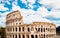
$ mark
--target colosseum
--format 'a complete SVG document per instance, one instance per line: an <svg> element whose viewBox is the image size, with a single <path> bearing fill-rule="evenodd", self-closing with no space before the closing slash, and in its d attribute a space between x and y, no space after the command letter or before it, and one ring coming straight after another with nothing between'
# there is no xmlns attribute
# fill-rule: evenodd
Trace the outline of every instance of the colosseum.
<svg viewBox="0 0 60 38"><path fill-rule="evenodd" d="M14 11L8 14L7 13L6 22L6 38L55 38L56 34L56 25L52 23L46 22L32 22L32 24L24 24L23 19L23 18L20 13L20 11L16 10L18 11Z"/></svg>

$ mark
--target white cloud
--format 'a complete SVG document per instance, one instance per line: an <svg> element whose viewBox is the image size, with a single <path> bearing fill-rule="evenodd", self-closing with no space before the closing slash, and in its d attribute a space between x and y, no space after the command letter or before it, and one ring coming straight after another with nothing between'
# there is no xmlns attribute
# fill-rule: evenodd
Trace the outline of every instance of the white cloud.
<svg viewBox="0 0 60 38"><path fill-rule="evenodd" d="M56 27L60 26L60 20L56 21L52 21L56 26Z"/></svg>
<svg viewBox="0 0 60 38"><path fill-rule="evenodd" d="M0 10L5 11L9 9L5 7L4 8L4 4L0 4Z"/></svg>
<svg viewBox="0 0 60 38"><path fill-rule="evenodd" d="M29 0L21 0L23 4L24 2L26 4L28 1L30 4L34 4L36 0L31 0L33 1Z"/></svg>
<svg viewBox="0 0 60 38"><path fill-rule="evenodd" d="M0 12L0 26L1 26L5 27L6 23L6 15L11 12L7 12L3 13Z"/></svg>
<svg viewBox="0 0 60 38"><path fill-rule="evenodd" d="M45 5L47 5L53 7L55 9L56 9L60 8L60 0L40 0L39 2Z"/></svg>
<svg viewBox="0 0 60 38"><path fill-rule="evenodd" d="M33 1L29 0L21 0L23 4L24 3L28 8L33 8L33 3L34 5L36 0L31 0ZM29 3L28 4L28 2L29 2Z"/></svg>
<svg viewBox="0 0 60 38"><path fill-rule="evenodd" d="M37 22L46 22L53 23L47 19L40 16L36 14L37 15L31 15L27 17L26 17L22 20L24 20L24 23L28 23Z"/></svg>
<svg viewBox="0 0 60 38"><path fill-rule="evenodd" d="M33 8L32 4L28 4L28 8Z"/></svg>
<svg viewBox="0 0 60 38"><path fill-rule="evenodd" d="M27 1L31 3L29 4L34 4L36 0L28 0Z"/></svg>
<svg viewBox="0 0 60 38"><path fill-rule="evenodd" d="M6 27L5 26L5 24L4 24L6 21L6 14L2 13L4 14L0 13L1 17L0 18L0 26Z"/></svg>
<svg viewBox="0 0 60 38"><path fill-rule="evenodd" d="M20 10L20 7L15 5L13 2L12 6L13 4L12 9L12 11Z"/></svg>
<svg viewBox="0 0 60 38"><path fill-rule="evenodd" d="M45 7L42 7L38 8L38 9L36 13L37 14L43 17L47 16L49 14L46 8Z"/></svg>
<svg viewBox="0 0 60 38"><path fill-rule="evenodd" d="M35 11L31 10L32 9L28 10L23 9L19 12L21 12L24 18L23 21L24 19L24 23L29 23L36 21L45 22L52 22L47 19L42 17L41 18L41 14L39 15L38 16L39 12L35 14ZM27 16L28 15L30 16ZM30 22L28 22L28 21L29 21Z"/></svg>
<svg viewBox="0 0 60 38"><path fill-rule="evenodd" d="M9 4L11 3L7 0L6 2Z"/></svg>
<svg viewBox="0 0 60 38"><path fill-rule="evenodd" d="M45 16L42 14L45 14L45 11L47 14L47 10L45 10L45 8L44 7L40 8L39 8L37 12L32 10L33 9L27 9L29 10L25 9L21 9L20 7L13 4L13 6L12 11L19 10L20 10L20 12L23 17L23 19L24 23L30 23L34 21L47 22L52 22L48 20L49 19L43 18ZM37 14L41 13L40 14L40 15ZM40 16L42 15L43 17ZM41 11L41 12L40 13L40 11ZM36 13L36 14L35 15L35 13ZM28 15L30 16L27 16ZM28 21L29 21L30 22L28 22Z"/></svg>
<svg viewBox="0 0 60 38"><path fill-rule="evenodd" d="M53 10L47 15L55 18L60 18L60 11L54 10Z"/></svg>
<svg viewBox="0 0 60 38"><path fill-rule="evenodd" d="M21 0L23 4L24 2L26 5L27 1L25 0Z"/></svg>
<svg viewBox="0 0 60 38"><path fill-rule="evenodd" d="M60 18L60 12L59 14L60 11L55 10L59 8L60 8L60 1L59 3L60 0L40 0L39 2L47 6L49 6L53 8L53 10L52 11L48 13L47 8L43 7L45 6L38 8L38 10L36 14L41 15L43 17L48 16L52 16L56 18ZM28 5L28 6L32 8L34 7L31 5L35 3L35 0L30 1L32 0L28 0L27 1L31 3ZM23 0L21 1L25 1L27 0Z"/></svg>

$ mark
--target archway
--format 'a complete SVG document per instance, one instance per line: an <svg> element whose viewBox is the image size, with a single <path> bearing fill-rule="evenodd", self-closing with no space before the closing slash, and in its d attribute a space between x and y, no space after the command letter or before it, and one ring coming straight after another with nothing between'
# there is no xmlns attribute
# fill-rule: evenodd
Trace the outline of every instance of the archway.
<svg viewBox="0 0 60 38"><path fill-rule="evenodd" d="M35 38L38 38L37 34L36 36L35 34Z"/></svg>
<svg viewBox="0 0 60 38"><path fill-rule="evenodd" d="M30 32L30 28L28 28L28 32Z"/></svg>
<svg viewBox="0 0 60 38"><path fill-rule="evenodd" d="M31 38L34 38L34 35L31 35Z"/></svg>
<svg viewBox="0 0 60 38"><path fill-rule="evenodd" d="M25 38L24 34L22 37Z"/></svg>

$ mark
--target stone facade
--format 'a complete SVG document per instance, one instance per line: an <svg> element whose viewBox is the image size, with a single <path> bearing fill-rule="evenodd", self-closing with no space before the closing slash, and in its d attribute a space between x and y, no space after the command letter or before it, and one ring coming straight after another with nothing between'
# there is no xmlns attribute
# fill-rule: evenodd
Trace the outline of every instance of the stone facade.
<svg viewBox="0 0 60 38"><path fill-rule="evenodd" d="M34 22L31 24L24 24L23 19L19 11L18 10L11 13L7 14L6 21L6 37L9 38L54 38L56 35L56 25L48 22Z"/></svg>

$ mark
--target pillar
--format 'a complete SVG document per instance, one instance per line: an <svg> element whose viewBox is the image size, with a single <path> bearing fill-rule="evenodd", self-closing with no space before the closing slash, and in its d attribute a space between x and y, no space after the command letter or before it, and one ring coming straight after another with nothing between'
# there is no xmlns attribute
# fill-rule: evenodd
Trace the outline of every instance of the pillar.
<svg viewBox="0 0 60 38"><path fill-rule="evenodd" d="M21 33L22 31L22 26L21 28Z"/></svg>
<svg viewBox="0 0 60 38"><path fill-rule="evenodd" d="M25 33L25 38L27 38L26 35Z"/></svg>
<svg viewBox="0 0 60 38"><path fill-rule="evenodd" d="M22 34L21 33L21 38L22 38Z"/></svg>
<svg viewBox="0 0 60 38"><path fill-rule="evenodd" d="M39 38L39 34L37 34L38 38Z"/></svg>
<svg viewBox="0 0 60 38"><path fill-rule="evenodd" d="M29 34L29 38L31 38L31 34Z"/></svg>
<svg viewBox="0 0 60 38"><path fill-rule="evenodd" d="M19 34L17 34L17 38L19 38Z"/></svg>
<svg viewBox="0 0 60 38"><path fill-rule="evenodd" d="M17 32L19 32L19 27L17 27Z"/></svg>
<svg viewBox="0 0 60 38"><path fill-rule="evenodd" d="M15 34L14 33L14 38L15 38Z"/></svg>

